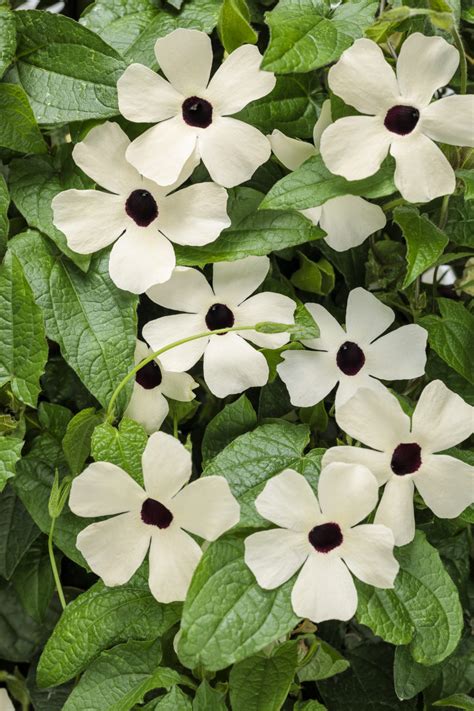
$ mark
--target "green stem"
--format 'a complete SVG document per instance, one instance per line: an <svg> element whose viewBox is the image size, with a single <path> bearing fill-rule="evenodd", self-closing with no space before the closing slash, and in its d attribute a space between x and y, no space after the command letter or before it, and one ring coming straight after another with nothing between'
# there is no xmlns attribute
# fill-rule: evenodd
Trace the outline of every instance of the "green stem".
<svg viewBox="0 0 474 711"><path fill-rule="evenodd" d="M382 205L382 209L385 213L392 209L398 206L400 206L406 204L406 200L403 198L396 198Z"/></svg>
<svg viewBox="0 0 474 711"><path fill-rule="evenodd" d="M50 562L51 567L56 587L62 608L65 609L67 604L65 598L62 587L54 553L53 537L56 519L52 517L48 540L48 547Z"/></svg>
<svg viewBox="0 0 474 711"><path fill-rule="evenodd" d="M465 51L463 43L460 35L457 29L453 23L451 31L453 37L454 43L459 52L460 56L460 94L466 94L467 90L467 63Z"/></svg>
<svg viewBox="0 0 474 711"><path fill-rule="evenodd" d="M441 205L439 221L438 223L439 229L444 230L447 220L449 203L451 195L445 195L443 198L442 205Z"/></svg>

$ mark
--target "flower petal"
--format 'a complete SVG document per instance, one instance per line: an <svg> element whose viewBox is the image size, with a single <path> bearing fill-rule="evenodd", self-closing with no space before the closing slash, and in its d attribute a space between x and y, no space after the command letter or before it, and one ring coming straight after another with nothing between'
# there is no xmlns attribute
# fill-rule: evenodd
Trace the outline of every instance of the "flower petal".
<svg viewBox="0 0 474 711"><path fill-rule="evenodd" d="M319 152L322 133L332 122L331 104L330 99L326 99L322 105L320 114L316 123L313 130L313 141L317 152Z"/></svg>
<svg viewBox="0 0 474 711"><path fill-rule="evenodd" d="M394 181L403 198L410 202L427 202L444 195L453 193L455 186L455 175L450 163L435 143L418 131L393 142L389 151L396 161Z"/></svg>
<svg viewBox="0 0 474 711"><path fill-rule="evenodd" d="M349 527L358 523L367 517L376 506L378 499L378 484L375 477L366 466L355 464L350 464L338 462L327 465L322 469L318 485L318 499L324 518L340 524L344 527Z"/></svg>
<svg viewBox="0 0 474 711"><path fill-rule="evenodd" d="M316 151L313 145L301 140L288 137L276 128L268 138L270 140L272 151L279 161L287 168L292 171L297 169L310 157L316 155Z"/></svg>
<svg viewBox="0 0 474 711"><path fill-rule="evenodd" d="M186 97L194 95L205 90L208 84L213 58L211 39L206 33L192 29L179 28L156 40L155 53L160 68L173 86Z"/></svg>
<svg viewBox="0 0 474 711"><path fill-rule="evenodd" d="M399 570L399 564L393 555L394 537L391 529L381 525L370 525L364 524L345 532L341 555L349 570L361 581L378 588L393 588L395 579Z"/></svg>
<svg viewBox="0 0 474 711"><path fill-rule="evenodd" d="M319 349L331 351L336 351L346 339L346 333L339 323L329 311L319 304L311 303L306 303L305 306L314 319L320 330L320 336L315 339L304 340L303 343L307 346L313 349Z"/></svg>
<svg viewBox="0 0 474 711"><path fill-rule="evenodd" d="M105 584L110 587L121 585L127 582L140 566L144 559L150 543L150 533L137 512L127 512L101 522L92 524L78 534L76 544L77 549L81 552L92 571L101 578Z"/></svg>
<svg viewBox="0 0 474 711"><path fill-rule="evenodd" d="M242 392L250 387L263 386L268 381L269 368L264 355L255 349L236 333L228 333L224 335L212 335L204 355L204 378L208 387L215 396L221 398L234 394Z"/></svg>
<svg viewBox="0 0 474 711"><path fill-rule="evenodd" d="M346 328L348 340L353 340L362 347L366 346L383 333L393 322L395 318L394 311L379 300L370 292L360 287L358 287L350 292L347 303L346 316Z"/></svg>
<svg viewBox="0 0 474 711"><path fill-rule="evenodd" d="M370 235L384 227L386 223L386 217L380 206L371 203L358 196L347 195L337 197L329 200L321 206L320 226L327 234L325 240L329 246L338 251L343 251L359 245Z"/></svg>
<svg viewBox="0 0 474 711"><path fill-rule="evenodd" d="M269 159L271 152L270 142L258 129L241 121L226 117L218 117L209 127L201 132L199 136L199 149L202 160L209 172L211 177L215 182L228 188L233 187L249 180L257 168Z"/></svg>
<svg viewBox="0 0 474 711"><path fill-rule="evenodd" d="M58 194L52 199L53 223L58 229L65 234L69 248L81 254L90 254L108 246L118 238L129 222L124 207L123 197L96 190L83 190L69 189Z"/></svg>
<svg viewBox="0 0 474 711"><path fill-rule="evenodd" d="M0 707L1 711L15 711L13 704L10 699L7 690L4 688L0 688Z"/></svg>
<svg viewBox="0 0 474 711"><path fill-rule="evenodd" d="M299 616L317 623L329 620L348 620L355 615L357 607L357 592L349 570L340 558L316 553L309 556L297 578L291 597L294 612Z"/></svg>
<svg viewBox="0 0 474 711"><path fill-rule="evenodd" d="M432 140L456 146L474 146L474 131L473 127L474 107L474 96L470 95L466 96L452 95L432 103L422 112L420 122L420 130Z"/></svg>
<svg viewBox="0 0 474 711"><path fill-rule="evenodd" d="M372 390L377 392L386 389L382 383L369 375L364 365L362 370L354 376L346 375L340 372L340 376L339 385L336 392L335 401L336 410L348 401L359 390L364 388Z"/></svg>
<svg viewBox="0 0 474 711"><path fill-rule="evenodd" d="M256 46L247 44L238 48L230 54L217 70L208 86L208 93L211 102L220 115L234 114L244 108L247 104L268 94L272 91L276 83L275 75L271 72L260 70L262 56Z"/></svg>
<svg viewBox="0 0 474 711"><path fill-rule="evenodd" d="M145 487L147 495L159 501L171 499L190 479L192 471L191 454L177 438L163 432L157 432L150 436L142 456L142 464Z"/></svg>
<svg viewBox="0 0 474 711"><path fill-rule="evenodd" d="M235 311L235 325L251 325L266 321L291 324L295 321L293 316L296 306L295 302L290 298L282 294L271 292L261 292L245 300ZM242 337L263 348L279 348L289 341L289 333L265 334L250 330L241 332Z"/></svg>
<svg viewBox="0 0 474 711"><path fill-rule="evenodd" d="M316 226L318 225L321 217L322 209L322 205L314 208L309 208L298 211L302 214Z"/></svg>
<svg viewBox="0 0 474 711"><path fill-rule="evenodd" d="M169 409L168 403L166 399L162 394L160 386L149 389L143 387L135 381L131 398L125 411L124 416L132 419L142 425L147 433L150 434L159 430L168 413Z"/></svg>
<svg viewBox="0 0 474 711"><path fill-rule="evenodd" d="M413 479L394 475L386 485L374 519L374 523L384 525L391 529L394 535L395 544L398 546L406 545L413 540L415 533L415 524L413 498L414 488Z"/></svg>
<svg viewBox="0 0 474 711"><path fill-rule="evenodd" d="M149 586L151 592L158 602L167 603L184 600L186 596L193 574L202 556L202 552L198 544L186 533L177 526L171 526L166 529L153 532L149 558L150 567L149 574Z"/></svg>
<svg viewBox="0 0 474 711"><path fill-rule="evenodd" d="M277 371L281 379L285 384L288 390L292 404L299 407L308 407L316 404L325 398L338 382L339 378L339 373L333 356L327 353L292 350L287 350L282 354L283 360L277 367Z"/></svg>
<svg viewBox="0 0 474 711"><path fill-rule="evenodd" d="M429 453L442 451L462 442L470 436L474 429L474 408L468 404L457 394L453 392L440 380L435 380L425 387L419 399L412 418L412 426L413 436L425 452Z"/></svg>
<svg viewBox="0 0 474 711"><path fill-rule="evenodd" d="M389 456L383 452L379 452L361 447L349 446L335 446L327 450L323 456L322 461L322 466L325 467L334 462L339 462L357 465L362 465L368 468L376 478L380 486L386 482L393 474L390 466L391 452Z"/></svg>
<svg viewBox="0 0 474 711"><path fill-rule="evenodd" d="M138 483L122 469L111 463L99 461L91 464L79 475L73 479L69 500L69 507L74 514L83 517L92 517L116 514L140 509L146 494Z"/></svg>
<svg viewBox="0 0 474 711"><path fill-rule="evenodd" d="M397 380L410 379L422 376L425 372L427 331L423 328L415 324L410 324L401 327L379 338L368 347L365 352L367 369L373 377L389 380Z"/></svg>
<svg viewBox="0 0 474 711"><path fill-rule="evenodd" d="M180 111L183 100L182 95L172 87L170 83L149 68L141 64L132 63L125 71L118 80L117 85L119 112L130 121L149 123L162 121L177 115Z"/></svg>
<svg viewBox="0 0 474 711"><path fill-rule="evenodd" d="M430 455L423 459L422 468L414 478L415 485L429 508L440 518L454 518L458 516L469 506L474 502L474 468L468 464L448 455Z"/></svg>
<svg viewBox="0 0 474 711"><path fill-rule="evenodd" d="M155 352L183 338L205 332L207 327L202 316L198 314L177 314L159 318L148 322L143 328L142 334ZM174 372L182 372L191 368L202 357L208 342L208 337L203 337L173 348L159 356L160 362L166 370Z"/></svg>
<svg viewBox="0 0 474 711"><path fill-rule="evenodd" d="M201 311L207 312L208 307L215 301L213 292L203 273L196 269L185 267L177 267L168 281L162 284L158 284L147 291L147 296L153 301L161 306L172 310L188 312L194 314Z"/></svg>
<svg viewBox="0 0 474 711"><path fill-rule="evenodd" d="M109 270L111 278L118 287L136 294L142 294L153 285L165 281L170 278L176 262L173 247L166 237L160 233L153 223L149 228L136 227L128 226L126 231L113 246L110 256L109 265Z"/></svg>
<svg viewBox="0 0 474 711"><path fill-rule="evenodd" d="M321 154L326 165L332 173L343 176L348 180L356 180L366 178L377 172L388 152L392 139L391 135L385 128L382 122L378 117L357 116L350 116L339 119L325 130L321 139Z"/></svg>
<svg viewBox="0 0 474 711"><path fill-rule="evenodd" d="M213 541L237 524L240 518L240 506L232 494L227 480L220 476L206 476L198 479L182 489L172 500L172 511L178 525L182 528L209 541Z"/></svg>
<svg viewBox="0 0 474 711"><path fill-rule="evenodd" d="M260 587L267 589L273 589L288 581L304 563L310 552L307 535L296 531L278 528L253 534L245 539L245 562L255 576Z"/></svg>
<svg viewBox="0 0 474 711"><path fill-rule="evenodd" d="M260 515L278 526L306 534L321 520L321 512L315 494L307 481L302 475L291 469L286 469L268 480L263 490L255 499L255 507Z"/></svg>
<svg viewBox="0 0 474 711"><path fill-rule="evenodd" d="M448 84L455 72L459 63L459 53L457 49L440 37L433 36L429 37L417 32L408 36L401 48L397 63L397 76L400 92L405 102L410 101L422 108L428 105L432 96L436 90Z"/></svg>
<svg viewBox="0 0 474 711"><path fill-rule="evenodd" d="M231 222L227 214L227 193L225 189L211 182L192 185L167 196L160 201L158 223L159 229L172 241L181 245L201 246L214 241L224 229L230 226Z"/></svg>
<svg viewBox="0 0 474 711"><path fill-rule="evenodd" d="M332 91L343 99L345 103L354 107L363 114L378 114L396 103L398 95L398 87L395 74L385 59L382 51L376 42L363 38L355 41L353 45L342 54L340 59L330 70L328 76L328 82Z"/></svg>
<svg viewBox="0 0 474 711"><path fill-rule="evenodd" d="M260 285L264 280L268 272L270 265L269 257L264 256L249 256L245 258L229 262L217 262L213 268L213 288L217 298L224 303L234 307L240 304L252 294Z"/></svg>
<svg viewBox="0 0 474 711"><path fill-rule="evenodd" d="M182 402L188 402L194 399L197 395L192 391L198 387L198 383L187 373L176 373L169 371L162 371L162 380L160 388L162 392L167 397Z"/></svg>

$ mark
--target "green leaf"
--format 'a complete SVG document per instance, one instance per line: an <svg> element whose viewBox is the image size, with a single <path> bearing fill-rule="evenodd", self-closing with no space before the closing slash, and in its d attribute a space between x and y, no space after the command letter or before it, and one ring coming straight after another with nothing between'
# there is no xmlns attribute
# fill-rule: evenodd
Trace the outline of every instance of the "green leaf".
<svg viewBox="0 0 474 711"><path fill-rule="evenodd" d="M446 233L452 241L459 245L474 249L474 200L465 201L462 197L457 198L452 198L449 204L448 218L445 228Z"/></svg>
<svg viewBox="0 0 474 711"><path fill-rule="evenodd" d="M37 121L42 124L56 124L87 119L107 118L118 114L116 82L125 69L126 64L119 54L95 34L71 19L62 15L33 10L15 12L18 42L16 70L20 81L27 94Z"/></svg>
<svg viewBox="0 0 474 711"><path fill-rule="evenodd" d="M290 596L294 580L289 581L275 590L267 591L260 588L244 560L244 546L242 541L234 539L220 539L207 548L194 574L184 607L181 625L181 635L178 646L179 657L186 666L193 668L201 664L209 670L218 670L258 652L271 642L287 634L299 622L291 607Z"/></svg>
<svg viewBox="0 0 474 711"><path fill-rule="evenodd" d="M116 387L132 366L136 340L136 297L115 287L108 274L108 254L103 251L94 256L88 273L84 274L75 266L59 255L53 245L34 231L29 231L17 236L11 242L11 248L20 260L37 302L43 311L47 336L60 344L63 356L95 397L105 407ZM122 408L125 404L125 398L119 398Z"/></svg>
<svg viewBox="0 0 474 711"><path fill-rule="evenodd" d="M327 707L314 700L310 700L308 701L297 701L293 707L293 711L327 711Z"/></svg>
<svg viewBox="0 0 474 711"><path fill-rule="evenodd" d="M33 542L39 536L39 531L12 487L10 486L0 495L0 575L7 579L10 579L22 558Z"/></svg>
<svg viewBox="0 0 474 711"><path fill-rule="evenodd" d="M324 0L280 0L276 8L266 15L266 21L270 29L270 42L263 59L262 68L281 74L287 74L293 72L304 73L326 65L337 60L345 49L351 46L355 40L363 36L365 30L372 22L378 6L373 0L357 0L337 6L332 12L329 3Z"/></svg>
<svg viewBox="0 0 474 711"><path fill-rule="evenodd" d="M258 36L250 24L250 14L249 9L245 0L224 0L221 7L217 27L220 40L226 52L230 53L239 47L244 44L257 44Z"/></svg>
<svg viewBox="0 0 474 711"><path fill-rule="evenodd" d="M205 431L202 442L202 455L204 466L229 444L239 436L255 428L257 424L257 419L255 411L252 405L246 395L241 395L237 400L224 406L224 407L208 424Z"/></svg>
<svg viewBox="0 0 474 711"><path fill-rule="evenodd" d="M301 210L318 206L335 197L346 195L358 195L370 198L376 198L392 194L395 190L393 179L393 163L391 159L387 160L375 175L360 181L348 181L341 177L332 175L325 166L320 155L310 158L299 168L280 180L274 185L260 204L260 209L277 210Z"/></svg>
<svg viewBox="0 0 474 711"><path fill-rule="evenodd" d="M10 202L10 198L7 184L3 176L0 173L0 261L2 260L6 250L9 230L8 210Z"/></svg>
<svg viewBox="0 0 474 711"><path fill-rule="evenodd" d="M2 435L0 438L0 492L3 490L8 480L15 475L15 467L16 463L20 458L23 445L23 440L13 435Z"/></svg>
<svg viewBox="0 0 474 711"><path fill-rule="evenodd" d="M64 454L73 475L80 473L83 469L85 463L90 454L92 434L97 426L102 422L103 416L96 412L94 408L88 408L77 413L71 420L68 425L67 430L62 442Z"/></svg>
<svg viewBox="0 0 474 711"><path fill-rule="evenodd" d="M421 317L417 322L428 331L428 342L432 349L452 368L469 382L474 385L474 346L472 338L474 331L474 315L468 311L462 303L445 298L439 298L437 301L442 317L431 315Z"/></svg>
<svg viewBox="0 0 474 711"><path fill-rule="evenodd" d="M465 189L464 196L464 200L468 201L474 199L474 169L460 169L456 171L456 176L460 178L463 181Z"/></svg>
<svg viewBox="0 0 474 711"><path fill-rule="evenodd" d="M148 0L134 0L130 2L119 0L98 0L87 6L80 20L80 24L96 33L107 43L122 55L125 55L132 45L136 41L158 14L157 7Z"/></svg>
<svg viewBox="0 0 474 711"><path fill-rule="evenodd" d="M26 94L22 87L12 84L1 83L0 88L0 114L2 118L0 126L0 147L23 153L45 153L47 148L36 122Z"/></svg>
<svg viewBox="0 0 474 711"><path fill-rule="evenodd" d="M190 698L179 689L179 687L175 686L165 695L159 698L158 702L150 708L153 708L153 711L191 711L193 707Z"/></svg>
<svg viewBox="0 0 474 711"><path fill-rule="evenodd" d="M13 61L14 59L16 47L16 35L14 15L8 6L0 5L0 78L3 76L6 70Z"/></svg>
<svg viewBox="0 0 474 711"><path fill-rule="evenodd" d="M297 665L297 641L291 641L276 647L270 655L260 654L246 658L233 666L229 678L229 692L231 704L233 711L273 711L282 707L294 678Z"/></svg>
<svg viewBox="0 0 474 711"><path fill-rule="evenodd" d="M316 650L307 663L298 669L298 678L300 682L322 680L343 672L349 668L350 664L340 653L326 642L320 639L315 639Z"/></svg>
<svg viewBox="0 0 474 711"><path fill-rule="evenodd" d="M433 706L440 707L447 707L445 706L453 707L459 709L463 709L466 711L474 711L474 698L465 694L454 694L449 697L439 700L433 704Z"/></svg>
<svg viewBox="0 0 474 711"><path fill-rule="evenodd" d="M406 259L407 263L407 271L402 287L404 289L414 282L417 277L438 262L449 240L447 236L424 215L420 215L419 211L413 207L398 207L394 210L393 217L394 221L401 229L407 245Z"/></svg>
<svg viewBox="0 0 474 711"><path fill-rule="evenodd" d="M141 425L133 420L125 418L120 423L118 429L107 423L97 426L92 437L92 455L95 461L105 461L110 462L120 467L130 474L139 484L143 487L143 477L141 459L148 439L145 431Z"/></svg>
<svg viewBox="0 0 474 711"><path fill-rule="evenodd" d="M55 587L47 545L46 537L39 537L32 545L20 561L14 573L12 580L18 595L26 612L35 620L40 623L44 620L46 612L51 600Z"/></svg>
<svg viewBox="0 0 474 711"><path fill-rule="evenodd" d="M285 421L263 425L250 432L242 435L233 441L206 466L203 476L216 475L226 478L234 495L238 499L241 506L241 518L237 526L241 528L266 526L270 525L256 511L254 501L268 480L286 468L295 468L300 464L304 450L309 440L309 430L307 426L291 424Z"/></svg>
<svg viewBox="0 0 474 711"><path fill-rule="evenodd" d="M0 267L0 341L2 345L0 356L0 386L10 383L13 394L25 404L35 407L41 389L39 380L44 371L48 353L43 316L40 309L36 304L28 281L17 258L8 251L4 262Z"/></svg>
<svg viewBox="0 0 474 711"><path fill-rule="evenodd" d="M116 588L108 588L100 581L67 606L43 651L38 668L38 681L41 686L55 686L63 683L85 670L102 651L120 643L132 640L153 640L165 633L179 618L180 606L176 604L164 605L157 602L149 590L146 572L140 571L126 584Z"/></svg>
<svg viewBox="0 0 474 711"><path fill-rule="evenodd" d="M414 625L405 607L395 591L389 589L385 590L372 587L358 580L356 584L358 595L358 605L356 616L358 622L367 626L378 636L394 645L403 645L411 642L414 632Z"/></svg>
<svg viewBox="0 0 474 711"><path fill-rule="evenodd" d="M419 664L414 661L407 647L400 646L395 650L394 673L394 686L398 698L402 700L414 698L421 691L431 684L437 678L440 673L440 669L439 665L428 666L423 664Z"/></svg>
<svg viewBox="0 0 474 711"><path fill-rule="evenodd" d="M333 267L325 258L321 258L316 262L310 259L302 252L298 252L300 263L299 269L292 274L291 279L292 284L301 290L320 295L327 295L333 290L335 283L335 276Z"/></svg>
<svg viewBox="0 0 474 711"><path fill-rule="evenodd" d="M216 689L211 687L205 679L199 686L194 697L192 705L192 711L227 711L227 706L224 699L225 694Z"/></svg>

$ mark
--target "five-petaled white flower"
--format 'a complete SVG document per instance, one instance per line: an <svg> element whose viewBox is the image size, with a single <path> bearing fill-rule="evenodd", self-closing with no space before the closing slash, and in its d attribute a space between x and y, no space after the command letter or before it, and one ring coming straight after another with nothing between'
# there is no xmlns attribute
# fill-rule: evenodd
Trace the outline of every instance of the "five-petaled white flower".
<svg viewBox="0 0 474 711"><path fill-rule="evenodd" d="M186 531L212 542L238 522L241 509L230 491L227 481L221 476L202 477L187 485L192 470L191 455L181 443L170 435L158 431L149 438L142 457L144 489L122 469L108 462L97 462L89 465L72 483L69 505L74 514L85 517L114 516L106 520L91 524L79 533L76 545L92 570L110 587L126 583L140 566L149 550L149 584L152 594L161 603L184 600L194 571L202 555L201 547Z"/></svg>
<svg viewBox="0 0 474 711"><path fill-rule="evenodd" d="M158 430L169 412L168 398L187 403L196 397L192 390L199 386L190 375L185 373L167 371L157 359L147 364L137 372L131 398L123 416L131 418L140 423L149 435ZM137 340L135 355L135 365L152 353L143 341Z"/></svg>
<svg viewBox="0 0 474 711"><path fill-rule="evenodd" d="M322 463L344 462L366 465L376 477L380 485L386 484L374 521L386 525L393 529L396 545L405 545L414 538L415 524L413 501L414 487L418 490L427 506L440 518L454 518L474 501L474 468L454 457L444 454L436 454L460 443L472 434L474 427L474 409L437 379L426 386L419 399L411 420L403 410L398 401L388 390L380 393L362 389L337 411L336 418L340 427L351 436L373 449L349 446L340 446L328 449Z"/></svg>
<svg viewBox="0 0 474 711"><path fill-rule="evenodd" d="M204 354L203 371L205 380L212 393L222 398L254 386L262 386L268 381L269 369L264 355L251 346L247 341L264 348L279 348L289 341L288 333L265 334L250 330L213 335L213 331L224 328L243 326L252 326L264 321L292 324L295 302L285 295L269 292L263 292L250 296L265 279L270 263L267 257L250 256L241 260L216 263L213 268L213 288L209 284L204 275L196 269L177 267L169 281L151 288L146 294L161 306L186 313L161 317L146 324L143 329L143 336L155 351L186 336L190 336L207 331L209 335L174 348L160 356L160 362L167 370L184 371L192 367Z"/></svg>
<svg viewBox="0 0 474 711"><path fill-rule="evenodd" d="M415 32L405 40L399 55L395 73L385 60L382 50L375 42L364 38L356 41L329 71L328 80L331 90L365 116L342 117L324 131L321 141L321 151L323 159L330 171L349 180L363 179L376 172L389 151L396 161L395 184L404 198L411 202L426 202L455 190L455 177L453 168L434 141L453 145L474 146L473 116L474 112L474 97L451 95L429 104L433 94L450 81L459 63L459 51L440 37L428 37Z"/></svg>
<svg viewBox="0 0 474 711"><path fill-rule="evenodd" d="M288 580L302 567L294 585L291 596L292 606L297 615L319 622L331 619L349 620L357 610L357 593L351 573L364 582L379 588L392 588L399 566L393 555L394 538L391 530L383 525L359 524L375 507L378 497L377 481L365 466L341 464L332 464L322 470L319 481L317 499L305 478L291 469L286 470L269 480L255 502L257 512L280 528L254 533L245 540L245 560L262 588L274 589Z"/></svg>
<svg viewBox="0 0 474 711"><path fill-rule="evenodd" d="M393 322L395 317L393 310L379 301L374 295L359 286L350 292L347 303L345 330L322 305L311 303L305 305L320 328L320 337L302 342L313 351L289 350L283 353L284 361L277 366L277 371L288 389L292 404L298 406L311 406L319 402L339 383L335 401L337 409L361 387L370 388L380 392L386 389L377 379L392 380L410 379L423 375L426 361L426 349L427 331L421 327L413 324L403 326L388 334L381 336Z"/></svg>
<svg viewBox="0 0 474 711"><path fill-rule="evenodd" d="M348 194L329 199L321 205L299 211L315 225L319 224L326 233L325 240L329 246L338 251L343 251L359 245L371 234L383 228L386 223L386 217L380 206L371 203L361 197ZM288 137L276 128L269 137L274 154L284 166L293 171L300 167L308 158L319 153L320 140L323 131L332 123L330 101L326 100L323 105L320 116L314 128L313 135L314 146L306 142Z"/></svg>
<svg viewBox="0 0 474 711"><path fill-rule="evenodd" d="M110 255L109 269L111 278L118 287L136 293L141 293L154 284L165 281L170 277L176 262L171 241L178 244L199 246L214 241L230 223L226 210L227 194L224 188L210 182L193 185L169 194L187 179L195 164L188 164L175 184L165 189L142 177L126 160L125 154L130 141L118 124L107 122L92 129L83 141L74 146L73 155L75 163L98 184L110 192L71 189L59 193L52 201L54 223L66 236L69 248L83 254L95 252L115 242ZM155 152L152 158L159 163L161 157Z"/></svg>
<svg viewBox="0 0 474 711"><path fill-rule="evenodd" d="M176 180L185 163L196 150L214 181L227 187L233 187L249 179L257 168L269 159L270 153L270 142L258 129L241 121L228 117L244 108L248 103L266 95L274 88L276 80L273 73L260 70L261 55L254 45L244 45L233 51L209 81L213 58L211 41L208 35L196 30L178 29L155 42L155 53L159 66L169 82L142 64L131 64L118 81L118 100L120 112L129 120L157 124L134 140L127 152L127 158L144 175L165 186Z"/></svg>

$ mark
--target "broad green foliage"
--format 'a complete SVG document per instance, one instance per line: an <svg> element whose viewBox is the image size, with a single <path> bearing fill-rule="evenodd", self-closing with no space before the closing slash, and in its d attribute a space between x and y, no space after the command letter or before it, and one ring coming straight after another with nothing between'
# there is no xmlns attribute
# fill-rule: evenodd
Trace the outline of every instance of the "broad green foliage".
<svg viewBox="0 0 474 711"><path fill-rule="evenodd" d="M4 435L0 437L0 491L3 489L8 479L14 476L15 470L15 464L20 457L23 444L23 440L11 435Z"/></svg>
<svg viewBox="0 0 474 711"><path fill-rule="evenodd" d="M2 117L2 122L0 126L0 147L24 153L42 153L46 152L46 146L35 120L28 98L21 86L5 83L0 85L0 110Z"/></svg>
<svg viewBox="0 0 474 711"><path fill-rule="evenodd" d="M9 227L8 213L7 215L10 200L8 187L4 178L0 174L0 255L2 258L6 250Z"/></svg>
<svg viewBox="0 0 474 711"><path fill-rule="evenodd" d="M8 6L0 5L0 79L14 58L16 46L16 36L14 16L13 13Z"/></svg>
<svg viewBox="0 0 474 711"><path fill-rule="evenodd" d="M212 459L238 436L252 430L257 425L257 420L254 408L246 396L242 395L238 400L225 406L209 423L204 434L202 445L202 449L203 463Z"/></svg>
<svg viewBox="0 0 474 711"><path fill-rule="evenodd" d="M401 227L407 246L406 260L407 264L407 272L403 286L407 287L421 274L438 262L448 242L448 237L424 216L421 216L415 208L399 207L394 210L394 221Z"/></svg>
<svg viewBox="0 0 474 711"><path fill-rule="evenodd" d="M97 461L107 461L121 467L143 486L141 457L147 441L146 433L140 425L132 420L124 418L117 429L107 423L98 425L92 434L92 456Z"/></svg>

